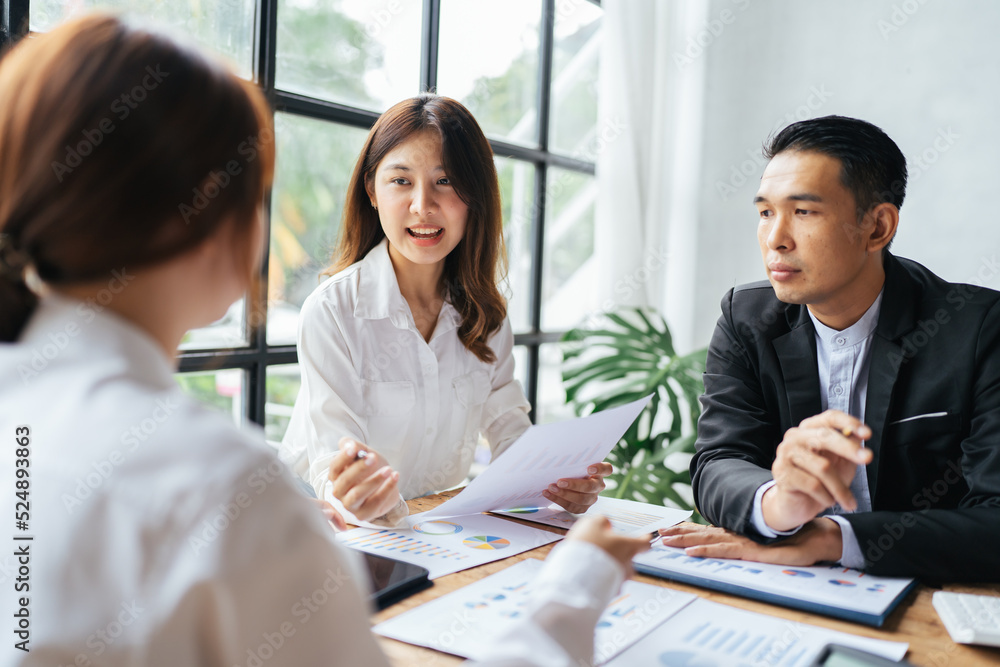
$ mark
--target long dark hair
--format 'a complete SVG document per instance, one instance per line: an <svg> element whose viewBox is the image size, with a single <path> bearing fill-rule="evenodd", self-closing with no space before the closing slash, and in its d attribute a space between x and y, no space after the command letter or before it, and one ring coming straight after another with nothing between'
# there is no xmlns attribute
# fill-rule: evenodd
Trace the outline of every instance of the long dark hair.
<svg viewBox="0 0 1000 667"><path fill-rule="evenodd" d="M416 134L431 129L441 136L444 167L456 192L468 208L464 237L446 259L443 277L444 291L462 318L457 334L464 346L484 362L495 362L495 355L487 343L489 336L500 328L506 315L506 303L497 285L506 274L506 253L503 240L501 200L497 174L490 145L472 114L460 103L447 97L425 94L397 103L378 119L369 134L354 169L347 192L339 241L331 265L322 275L331 275L359 261L385 237L377 212L372 208L367 190L382 159L397 146Z"/></svg>
<svg viewBox="0 0 1000 667"><path fill-rule="evenodd" d="M125 265L139 267L165 261L197 246L225 224L235 224L238 237L247 239L273 172L274 154L270 109L258 88L207 58L164 37L127 26L114 17L94 15L69 22L45 34L22 41L0 61L0 312L0 341L15 341L38 301L25 280L30 271L50 286L94 281Z"/></svg>

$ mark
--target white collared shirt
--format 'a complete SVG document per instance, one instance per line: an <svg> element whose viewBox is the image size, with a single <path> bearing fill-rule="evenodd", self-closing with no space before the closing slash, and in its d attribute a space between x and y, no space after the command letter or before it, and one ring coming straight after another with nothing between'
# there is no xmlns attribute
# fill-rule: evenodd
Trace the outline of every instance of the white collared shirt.
<svg viewBox="0 0 1000 667"><path fill-rule="evenodd" d="M389 664L369 630L368 577L355 553L335 543L332 529L298 491L294 479L266 445L258 427L239 433L225 416L205 408L181 392L172 376L172 362L151 337L128 321L77 301L54 296L44 298L16 344L0 344L0 434L5 462L0 467L0 512L13 523L15 504L15 427L30 428L29 511L27 531L14 531L33 540L8 543L0 557L0 615L8 621L0 665L81 665L134 666L265 665L272 667L329 663L375 667ZM623 571L610 556L592 544L572 542L557 547L536 582L536 593L522 623L513 626L482 664L565 666L591 663L595 621L622 581ZM10 631L22 606L28 609L29 653L12 648L17 639ZM13 555L11 544L27 545L26 562ZM26 587L14 594L15 582Z"/></svg>
<svg viewBox="0 0 1000 667"><path fill-rule="evenodd" d="M494 459L530 426L529 406L518 381L514 380L513 335L507 319L488 342L496 355L495 363L484 363L464 347L457 334L461 316L449 302L443 304L430 342L424 340L400 291L388 252L388 243L385 239L362 260L324 281L305 301L300 315L298 353L302 383L281 448L281 458L300 471L303 457L308 459L307 479L323 498L330 464L344 435L355 439L380 452L400 475L400 493L406 500L457 486L467 477L480 434L489 442Z"/></svg>
<svg viewBox="0 0 1000 667"><path fill-rule="evenodd" d="M814 326L817 349L817 360L822 412L832 408L852 415L864 422L870 364L871 341L877 325L883 293L878 296L860 319L848 328L839 331L826 326L809 311L809 316ZM864 559L850 523L839 516L848 512L838 505L824 513L841 527L843 542L841 563L848 567L860 568L864 566ZM762 514L762 498L764 493L776 483L772 480L762 485L755 494L752 522L756 530L766 537L775 537L794 534L797 530L778 532L767 526ZM871 500L865 465L858 465L851 490L857 501L857 512L871 512Z"/></svg>

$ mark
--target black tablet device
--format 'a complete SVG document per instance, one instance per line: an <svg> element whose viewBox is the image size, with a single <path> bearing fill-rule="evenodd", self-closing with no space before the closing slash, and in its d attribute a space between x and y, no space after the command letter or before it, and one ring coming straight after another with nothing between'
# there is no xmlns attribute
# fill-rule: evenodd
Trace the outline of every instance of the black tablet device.
<svg viewBox="0 0 1000 667"><path fill-rule="evenodd" d="M432 585L428 577L429 571L424 567L365 552L360 552L363 556L372 581L372 599L377 609L381 610L411 595Z"/></svg>

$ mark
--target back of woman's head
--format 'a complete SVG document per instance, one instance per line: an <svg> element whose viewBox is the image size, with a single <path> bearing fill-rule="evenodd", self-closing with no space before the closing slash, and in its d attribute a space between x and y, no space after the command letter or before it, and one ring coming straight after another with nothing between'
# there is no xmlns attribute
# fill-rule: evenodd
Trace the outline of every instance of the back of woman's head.
<svg viewBox="0 0 1000 667"><path fill-rule="evenodd" d="M257 88L197 53L164 37L126 25L111 16L91 16L68 23L43 35L24 40L0 61L0 312L0 341L15 341L38 301L24 278L30 273L51 286L93 282L127 266L129 270L168 260L198 246L226 224L235 224L237 234L247 239L273 172L274 152L269 108Z"/></svg>
<svg viewBox="0 0 1000 667"><path fill-rule="evenodd" d="M458 334L465 346L483 361L492 362L495 355L485 342L501 325L506 315L506 304L497 286L507 270L502 231L502 210L498 180L490 144L472 114L460 103L450 98L431 94L424 94L401 101L382 114L372 128L354 168L346 197L339 245L333 264L323 274L331 275L360 260L385 237L377 211L371 206L368 192L379 164L394 148L422 132L431 131L440 135L443 166L455 191L468 208L464 237L447 258L443 277L447 295L463 319Z"/></svg>

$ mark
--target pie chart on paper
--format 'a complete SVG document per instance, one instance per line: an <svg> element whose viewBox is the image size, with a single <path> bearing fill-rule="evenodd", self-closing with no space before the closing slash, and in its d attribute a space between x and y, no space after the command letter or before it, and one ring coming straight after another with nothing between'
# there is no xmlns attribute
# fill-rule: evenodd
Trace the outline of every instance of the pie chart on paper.
<svg viewBox="0 0 1000 667"><path fill-rule="evenodd" d="M459 524L453 522L443 521L426 521L414 525L412 529L416 532L429 535L448 535L457 533L462 531L463 527Z"/></svg>
<svg viewBox="0 0 1000 667"><path fill-rule="evenodd" d="M503 549L510 546L510 541L504 538L492 536L473 536L463 540L463 545L470 548L482 550L496 550Z"/></svg>

